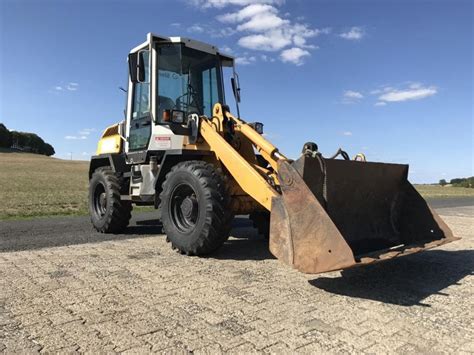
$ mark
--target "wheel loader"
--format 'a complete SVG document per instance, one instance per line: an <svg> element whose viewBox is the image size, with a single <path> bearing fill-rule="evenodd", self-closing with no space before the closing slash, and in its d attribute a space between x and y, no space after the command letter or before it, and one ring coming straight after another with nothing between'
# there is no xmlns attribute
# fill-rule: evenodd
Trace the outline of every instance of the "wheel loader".
<svg viewBox="0 0 474 355"><path fill-rule="evenodd" d="M269 249L276 258L304 273L319 273L373 263L439 246L457 239L448 227L408 182L408 165L368 162L360 153L353 161L342 149L334 157L323 157L315 143L310 142L303 144L301 156L294 160L288 158L263 136L263 123L246 121L239 116L240 88L232 57L221 52L214 46L182 37L166 37L149 33L145 42L131 50L128 56L128 84L125 120L105 129L90 164L89 208L94 229L103 233L117 233L126 228L131 217L132 205L151 205L156 208L168 241L173 248L186 255L207 255L218 249L228 239L234 215L249 215L260 232L269 237ZM237 108L237 115L232 114L225 100L223 73L228 73Z"/></svg>

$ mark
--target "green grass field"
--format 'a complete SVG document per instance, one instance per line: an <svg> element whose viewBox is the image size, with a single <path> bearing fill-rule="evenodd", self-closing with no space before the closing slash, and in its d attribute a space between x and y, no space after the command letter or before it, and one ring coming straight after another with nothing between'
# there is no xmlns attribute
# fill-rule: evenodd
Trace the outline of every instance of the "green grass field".
<svg viewBox="0 0 474 355"><path fill-rule="evenodd" d="M467 197L474 197L474 188L455 187L447 186L443 187L439 185L415 185L416 188L421 195L426 198L444 198Z"/></svg>
<svg viewBox="0 0 474 355"><path fill-rule="evenodd" d="M78 161L66 161L39 155L24 153L0 153L0 219L20 218L25 217L87 214L88 162Z"/></svg>
<svg viewBox="0 0 474 355"><path fill-rule="evenodd" d="M70 161L57 159L44 156L24 153L10 153L0 152L0 219L9 219L28 218L44 216L67 215L87 215L88 162L80 161ZM433 198L448 198L466 196L474 196L474 189L435 186L431 185L416 185L416 187L424 197ZM150 210L148 207L143 210Z"/></svg>

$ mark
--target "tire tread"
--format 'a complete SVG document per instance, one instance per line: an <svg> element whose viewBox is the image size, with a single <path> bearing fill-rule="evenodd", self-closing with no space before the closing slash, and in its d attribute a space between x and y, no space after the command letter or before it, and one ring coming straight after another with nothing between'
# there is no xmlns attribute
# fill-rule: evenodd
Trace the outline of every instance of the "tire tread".
<svg viewBox="0 0 474 355"><path fill-rule="evenodd" d="M179 245L173 241L173 226L168 226L167 223L163 223L163 228L166 235L167 233L167 241L171 242L172 248L178 250L181 254L192 255L203 255L211 253L220 247L229 237L233 215L230 208L230 198L226 185L225 177L213 164L203 161L185 161L174 166L166 176L162 186L162 191L160 195L160 199L163 203L170 193L170 183L172 185L173 175L181 171L185 171L192 174L199 182L204 191L206 204L203 208L207 211L207 215L195 243L189 248Z"/></svg>
<svg viewBox="0 0 474 355"><path fill-rule="evenodd" d="M131 217L132 205L130 201L122 201L120 191L123 183L119 177L112 171L110 167L103 167L95 170L91 179L98 178L103 178L105 182L108 202L112 208L112 212L106 214L106 218L107 218L103 224L99 226L95 223L91 203L90 201L91 216L92 224L97 231L103 233L118 233L123 231L129 224Z"/></svg>

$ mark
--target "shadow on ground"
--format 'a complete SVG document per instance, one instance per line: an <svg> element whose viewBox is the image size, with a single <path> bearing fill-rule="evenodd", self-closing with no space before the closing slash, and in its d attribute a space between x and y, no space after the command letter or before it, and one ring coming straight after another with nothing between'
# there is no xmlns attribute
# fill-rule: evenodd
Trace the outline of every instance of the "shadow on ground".
<svg viewBox="0 0 474 355"><path fill-rule="evenodd" d="M252 226L252 222L247 217L235 217L233 224L233 228L231 232L231 238L220 248L208 257L221 260L259 260L274 259L268 248L268 240L263 236L258 234L257 230Z"/></svg>
<svg viewBox="0 0 474 355"><path fill-rule="evenodd" d="M449 290L445 293L440 291L450 286L458 284L465 276L474 274L474 250L447 251L443 250L430 250L422 253L403 257L377 264L354 268L342 271L340 277L332 278L322 276L309 281L311 285L331 293L357 298L369 299L387 303L405 306L411 306L416 305L430 307L429 303L421 302L426 298L434 294L445 296L449 296Z"/></svg>

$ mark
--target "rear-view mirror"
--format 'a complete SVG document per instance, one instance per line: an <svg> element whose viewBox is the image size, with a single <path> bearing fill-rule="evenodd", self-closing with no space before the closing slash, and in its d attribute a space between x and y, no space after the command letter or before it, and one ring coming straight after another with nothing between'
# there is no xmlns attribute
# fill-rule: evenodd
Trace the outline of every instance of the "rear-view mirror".
<svg viewBox="0 0 474 355"><path fill-rule="evenodd" d="M145 72L146 62L148 59L148 54L149 52L145 50L146 51L139 51L138 54L137 74L137 78L138 82L145 82L146 77Z"/></svg>
<svg viewBox="0 0 474 355"><path fill-rule="evenodd" d="M144 50L136 53L129 54L128 59L130 79L133 83L145 82L146 78L146 70L148 58L148 50Z"/></svg>
<svg viewBox="0 0 474 355"><path fill-rule="evenodd" d="M128 56L129 73L131 82L133 83L137 83L138 81L137 74L138 54L139 53L130 53Z"/></svg>

